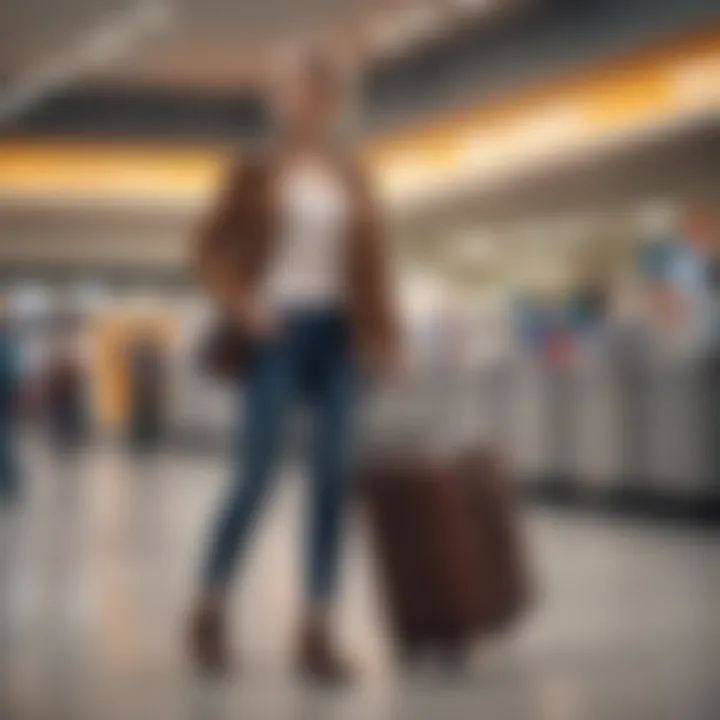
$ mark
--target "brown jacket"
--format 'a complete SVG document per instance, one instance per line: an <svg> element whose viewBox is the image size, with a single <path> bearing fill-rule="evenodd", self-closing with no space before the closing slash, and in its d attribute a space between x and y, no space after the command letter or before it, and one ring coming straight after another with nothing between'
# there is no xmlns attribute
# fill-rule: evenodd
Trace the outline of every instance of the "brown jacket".
<svg viewBox="0 0 720 720"><path fill-rule="evenodd" d="M202 280L221 307L232 308L251 297L267 269L270 260L278 215L274 199L274 181L280 163L273 156L268 153L251 157L236 164L230 171L219 200L201 232L197 256L197 263ZM386 358L396 350L398 339L398 329L389 286L387 252L380 227L378 210L367 182L360 169L354 164L342 161L342 172L353 200L345 256L349 309L356 346L361 357L370 361Z"/></svg>

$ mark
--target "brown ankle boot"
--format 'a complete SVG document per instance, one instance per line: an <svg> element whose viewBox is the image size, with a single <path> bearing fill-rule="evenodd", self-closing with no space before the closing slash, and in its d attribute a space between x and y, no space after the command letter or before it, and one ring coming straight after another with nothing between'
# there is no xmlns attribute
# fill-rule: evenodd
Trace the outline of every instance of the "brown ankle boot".
<svg viewBox="0 0 720 720"><path fill-rule="evenodd" d="M349 683L353 678L353 672L349 663L338 652L332 641L328 623L317 619L305 620L300 632L297 659L297 665L299 673L308 680L325 684L336 685L343 685Z"/></svg>
<svg viewBox="0 0 720 720"><path fill-rule="evenodd" d="M223 674L229 669L229 655L227 645L225 612L220 604L208 601L201 601L191 617L189 629L189 649L192 660L198 668L204 672L215 674Z"/></svg>

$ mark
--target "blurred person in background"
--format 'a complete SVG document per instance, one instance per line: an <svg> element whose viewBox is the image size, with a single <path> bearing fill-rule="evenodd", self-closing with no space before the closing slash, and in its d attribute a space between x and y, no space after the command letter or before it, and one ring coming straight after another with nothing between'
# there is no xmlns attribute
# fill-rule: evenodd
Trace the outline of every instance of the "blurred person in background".
<svg viewBox="0 0 720 720"><path fill-rule="evenodd" d="M297 53L277 74L269 96L274 123L273 137L263 150L239 163L230 176L219 204L203 234L199 249L199 270L209 292L250 342L242 379L245 408L245 421L229 492L216 519L196 607L191 620L190 635L193 657L204 670L223 671L228 665L226 614L230 585L238 561L244 558L253 526L264 508L279 452L283 425L298 395L309 402L315 420L309 510L305 602L296 645L296 667L306 678L339 683L351 677L349 664L336 645L331 618L337 587L348 484L352 415L358 392L358 367L384 372L397 370L398 352L397 328L388 285L386 249L372 190L363 170L341 140L340 129L348 86L332 60L321 53L307 50Z"/></svg>
<svg viewBox="0 0 720 720"><path fill-rule="evenodd" d="M12 325L4 299L0 297L0 502L10 502L18 496L20 479L15 444L15 429L17 418L18 385L17 348Z"/></svg>
<svg viewBox="0 0 720 720"><path fill-rule="evenodd" d="M128 434L131 449L137 453L143 454L157 450L161 442L164 422L166 364L162 345L153 330L144 330L131 342L128 352L128 358L130 393L130 406Z"/></svg>
<svg viewBox="0 0 720 720"><path fill-rule="evenodd" d="M45 371L43 395L49 435L54 448L64 453L78 450L84 438L86 426L85 387L85 374L79 346L79 328L77 319L69 317L55 319L52 331L52 342Z"/></svg>
<svg viewBox="0 0 720 720"><path fill-rule="evenodd" d="M678 232L671 238L662 242L654 249L649 269L650 278L653 288L653 300L656 311L665 328L679 338L687 347L703 352L718 342L717 293L715 282L718 260L718 246L717 227L711 215L705 208L691 207L683 214Z"/></svg>
<svg viewBox="0 0 720 720"><path fill-rule="evenodd" d="M517 343L521 350L528 355L535 357L540 355L547 339L549 323L546 312L533 294L526 291L516 293L512 300L511 310L513 321L513 328Z"/></svg>

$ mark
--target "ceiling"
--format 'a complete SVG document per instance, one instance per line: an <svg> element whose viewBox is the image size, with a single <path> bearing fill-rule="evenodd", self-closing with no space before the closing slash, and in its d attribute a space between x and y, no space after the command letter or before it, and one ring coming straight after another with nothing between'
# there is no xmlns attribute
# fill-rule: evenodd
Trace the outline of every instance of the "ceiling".
<svg viewBox="0 0 720 720"><path fill-rule="evenodd" d="M392 44L465 21L468 14L489 13L499 6L512 5L515 0L261 0L61 0L7 0L0 5L0 78L14 80L77 47L100 28L129 23L141 31L121 54L110 62L97 62L94 71L84 70L82 75L125 84L176 85L207 87L225 87L235 85L257 75L258 65L269 49L289 40L318 38L342 51L365 54L371 44L375 51L390 50Z"/></svg>
<svg viewBox="0 0 720 720"><path fill-rule="evenodd" d="M486 102L514 87L528 87L687 32L694 32L719 21L717 0L521 0L0 0L0 133L4 135L171 138L208 142L239 142L255 136L264 123L254 82L262 76L267 58L285 39L320 38L350 64L363 63L361 128L368 133L406 126L408 118L434 114L474 102Z"/></svg>
<svg viewBox="0 0 720 720"><path fill-rule="evenodd" d="M656 200L674 199L681 202L695 199L717 205L720 194L720 127L715 114L705 119L634 138L632 142L622 142L570 159L538 165L534 170L524 170L480 192L471 186L464 191L458 190L445 197L426 203L398 221L404 232L416 242L421 236L432 244L452 227L492 227L531 222L538 218L576 214L600 215Z"/></svg>

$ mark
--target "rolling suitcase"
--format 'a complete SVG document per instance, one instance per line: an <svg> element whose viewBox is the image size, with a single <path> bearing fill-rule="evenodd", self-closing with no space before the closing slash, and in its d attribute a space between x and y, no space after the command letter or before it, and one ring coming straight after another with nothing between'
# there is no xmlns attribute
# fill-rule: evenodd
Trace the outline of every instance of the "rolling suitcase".
<svg viewBox="0 0 720 720"><path fill-rule="evenodd" d="M526 576L514 516L512 496L499 464L486 452L478 450L440 459L425 457L387 459L366 471L363 484L365 503L372 533L376 558L390 622L402 657L409 659L424 649L440 650L448 659L461 660L473 641L508 626L518 615L528 597Z"/></svg>
<svg viewBox="0 0 720 720"><path fill-rule="evenodd" d="M476 561L482 583L481 604L476 610L475 631L478 635L491 634L509 627L519 616L530 600L531 594L530 578L527 566L517 514L516 498L509 471L499 454L487 448L480 446L460 454L457 464L460 474L461 489L464 493L474 530L478 555Z"/></svg>

